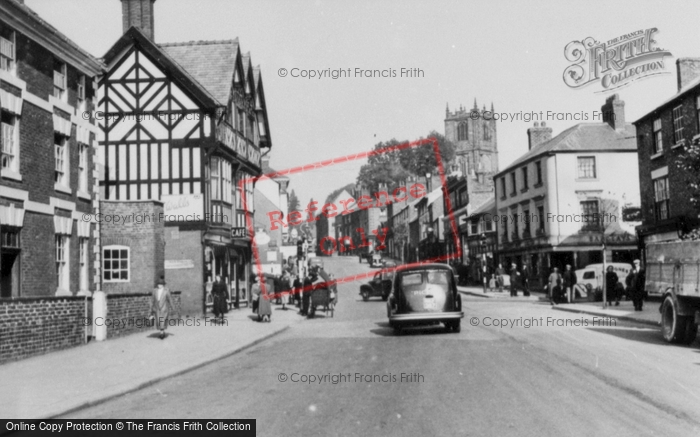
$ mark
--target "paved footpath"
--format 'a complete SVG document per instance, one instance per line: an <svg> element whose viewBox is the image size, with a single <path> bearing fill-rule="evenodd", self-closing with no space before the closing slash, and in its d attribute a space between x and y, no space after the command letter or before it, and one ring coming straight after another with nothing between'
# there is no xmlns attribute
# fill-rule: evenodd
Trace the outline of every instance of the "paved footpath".
<svg viewBox="0 0 700 437"><path fill-rule="evenodd" d="M632 301L622 301L619 306L610 306L603 308L603 302L563 304L555 305L551 308L555 310L579 313L605 317L610 317L622 320L631 321L657 327L660 326L661 316L659 309L660 303L655 301L648 301L644 303L642 312L634 311L634 307Z"/></svg>
<svg viewBox="0 0 700 437"><path fill-rule="evenodd" d="M272 322L260 323L252 319L253 315L250 309L231 310L227 315L228 324L218 325L206 324L204 319L189 319L191 324L198 320L200 326L174 326L167 329L168 336L162 341L154 329L100 342L92 341L86 345L71 348L0 365L0 416L15 419L45 419L68 414L73 411L137 390L167 378L192 370L236 353L284 331L292 324L302 320L294 306L287 306L288 311L282 311L280 306L273 305Z"/></svg>

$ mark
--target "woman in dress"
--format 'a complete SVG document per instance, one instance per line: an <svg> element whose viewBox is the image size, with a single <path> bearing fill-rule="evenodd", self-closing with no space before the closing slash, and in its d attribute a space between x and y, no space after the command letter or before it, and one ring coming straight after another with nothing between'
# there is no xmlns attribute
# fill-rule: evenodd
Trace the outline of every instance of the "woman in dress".
<svg viewBox="0 0 700 437"><path fill-rule="evenodd" d="M169 289L165 285L165 281L162 277L158 282L156 287L153 291L151 296L149 313L151 314L151 319L155 319L156 328L160 330L160 338L164 339L168 321L170 313L173 309L172 298Z"/></svg>

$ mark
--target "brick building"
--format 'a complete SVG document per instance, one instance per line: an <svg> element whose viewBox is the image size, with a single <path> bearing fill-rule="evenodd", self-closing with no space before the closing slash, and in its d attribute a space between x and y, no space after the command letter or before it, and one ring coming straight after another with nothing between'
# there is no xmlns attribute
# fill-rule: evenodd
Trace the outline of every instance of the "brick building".
<svg viewBox="0 0 700 437"><path fill-rule="evenodd" d="M237 40L157 44L154 40L154 0L122 0L124 34L103 57L108 69L99 83L100 106L106 116L101 124L104 134L99 151L106 170L99 186L104 199L111 201L158 201L163 203L164 219L164 265L147 274L156 278L163 270L170 290L181 290L182 313L199 314L206 311L207 292L216 275L220 275L230 288L230 294L237 302L249 287L251 268L251 234L255 201L253 178L261 175L261 149L270 147L271 143L264 90L259 67L254 67L249 54L242 54ZM133 273L126 273L127 279L104 271L105 284L132 280L139 270L152 268L121 257L130 253L120 249L117 254ZM114 248L105 245L103 249L104 260Z"/></svg>
<svg viewBox="0 0 700 437"><path fill-rule="evenodd" d="M677 62L677 93L636 121L638 151L639 181L641 196L641 205L642 225L638 227L642 248L645 243L677 239L680 234L698 226L698 211L689 200L688 174L675 163L689 144L697 144L700 139L700 58L679 58Z"/></svg>
<svg viewBox="0 0 700 437"><path fill-rule="evenodd" d="M99 285L94 253L98 241L95 224L87 214L92 214L97 204L95 166L96 135L99 131L89 115L94 106L95 80L103 68L103 64L76 45L19 0L0 1L0 103L2 116L0 186L0 298L87 294Z"/></svg>

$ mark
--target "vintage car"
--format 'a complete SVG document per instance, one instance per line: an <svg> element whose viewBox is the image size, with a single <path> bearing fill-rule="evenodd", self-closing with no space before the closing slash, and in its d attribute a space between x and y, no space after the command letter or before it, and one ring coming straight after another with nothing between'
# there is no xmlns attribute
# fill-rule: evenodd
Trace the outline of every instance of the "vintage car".
<svg viewBox="0 0 700 437"><path fill-rule="evenodd" d="M370 297L380 297L385 301L387 300L391 291L393 281L395 274L393 270L391 271L383 270L376 273L371 281L360 286L360 294L364 301L368 301Z"/></svg>
<svg viewBox="0 0 700 437"><path fill-rule="evenodd" d="M398 270L395 274L393 289L387 302L387 310L390 326L400 335L404 326L443 323L448 331L459 332L461 319L465 316L462 310L461 296L457 289L453 268L445 264L427 264Z"/></svg>

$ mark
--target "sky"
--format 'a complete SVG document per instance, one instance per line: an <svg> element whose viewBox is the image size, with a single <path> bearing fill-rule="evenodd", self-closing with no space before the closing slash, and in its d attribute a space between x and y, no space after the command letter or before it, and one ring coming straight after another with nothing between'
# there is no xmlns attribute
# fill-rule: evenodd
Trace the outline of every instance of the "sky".
<svg viewBox="0 0 700 437"><path fill-rule="evenodd" d="M643 29L656 28L654 45L672 53L664 58L664 74L642 79L616 91L625 103L625 119L631 123L677 92L676 58L700 56L699 1L592 1L582 2L542 1L535 3L516 1L390 1L198 0L158 0L155 4L155 41L159 43L198 40L224 40L238 37L243 52L250 52L254 65L261 65L273 147L269 155L272 168L279 170L373 149L376 143L393 139L413 141L435 130L443 134L446 104L452 111L462 105L471 108L476 98L479 107L494 105L496 112L546 112L593 115L613 92L606 92L598 83L574 90L563 82L563 72L571 64L564 55L566 44L590 37L602 42ZM122 33L120 0L24 0L27 5L88 52L101 58ZM323 200L332 190L354 181L363 162L359 161L291 177L290 189L294 189L303 204L311 198ZM499 162L501 170L528 150L526 129L534 123L520 120L497 123ZM352 75L336 79L291 77L302 70L350 69ZM396 71L396 77L355 77L355 69ZM555 135L579 121L546 120ZM422 70L422 77L400 77L401 68ZM287 69L287 76L281 76L279 69Z"/></svg>

